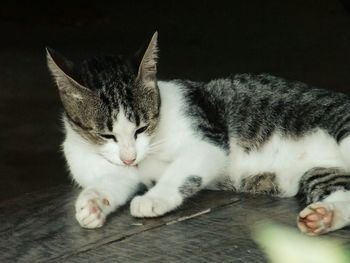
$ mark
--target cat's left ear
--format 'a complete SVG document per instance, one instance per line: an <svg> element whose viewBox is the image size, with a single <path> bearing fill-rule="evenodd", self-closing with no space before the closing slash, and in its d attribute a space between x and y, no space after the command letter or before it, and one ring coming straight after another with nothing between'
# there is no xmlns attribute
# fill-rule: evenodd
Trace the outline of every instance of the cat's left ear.
<svg viewBox="0 0 350 263"><path fill-rule="evenodd" d="M158 47L157 42L158 36L158 32L155 32L153 35L151 40L144 54L138 69L138 73L137 78L140 81L146 86L154 85L156 81L157 66L158 52Z"/></svg>

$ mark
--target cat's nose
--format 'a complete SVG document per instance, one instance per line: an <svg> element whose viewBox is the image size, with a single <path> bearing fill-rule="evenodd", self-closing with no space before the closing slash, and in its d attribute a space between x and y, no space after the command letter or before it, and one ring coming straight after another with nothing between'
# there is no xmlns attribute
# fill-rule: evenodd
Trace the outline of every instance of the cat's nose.
<svg viewBox="0 0 350 263"><path fill-rule="evenodd" d="M132 159L122 159L122 162L126 165L132 165L136 159L136 158Z"/></svg>

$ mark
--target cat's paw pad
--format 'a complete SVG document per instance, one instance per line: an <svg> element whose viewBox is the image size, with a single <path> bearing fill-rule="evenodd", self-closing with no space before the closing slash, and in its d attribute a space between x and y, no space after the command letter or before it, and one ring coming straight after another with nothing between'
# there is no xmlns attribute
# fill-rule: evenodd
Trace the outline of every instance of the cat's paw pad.
<svg viewBox="0 0 350 263"><path fill-rule="evenodd" d="M130 208L130 212L132 216L137 217L155 217L160 216L170 211L171 209L168 203L164 200L160 198L151 197L143 196L137 196L131 201Z"/></svg>
<svg viewBox="0 0 350 263"><path fill-rule="evenodd" d="M80 225L84 228L92 229L102 227L106 220L106 216L103 210L105 206L109 205L107 198L102 198L96 191L92 191L83 193L79 197L76 204L76 218Z"/></svg>
<svg viewBox="0 0 350 263"><path fill-rule="evenodd" d="M329 204L318 202L319 203L314 203L308 206L303 210L299 214L297 222L299 229L304 233L310 235L319 235L330 231L331 229L334 214L333 209L331 204Z"/></svg>

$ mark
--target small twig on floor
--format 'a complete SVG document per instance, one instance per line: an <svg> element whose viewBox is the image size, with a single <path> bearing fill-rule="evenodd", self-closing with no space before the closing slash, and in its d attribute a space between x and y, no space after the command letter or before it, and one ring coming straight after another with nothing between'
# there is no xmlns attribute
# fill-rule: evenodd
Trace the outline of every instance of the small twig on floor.
<svg viewBox="0 0 350 263"><path fill-rule="evenodd" d="M143 226L143 223L135 222L136 223L131 223L132 226Z"/></svg>
<svg viewBox="0 0 350 263"><path fill-rule="evenodd" d="M175 223L187 220L193 218L197 217L201 215L206 214L210 212L211 212L211 208L204 210L191 215L180 217L176 219L166 223L166 225L170 225Z"/></svg>

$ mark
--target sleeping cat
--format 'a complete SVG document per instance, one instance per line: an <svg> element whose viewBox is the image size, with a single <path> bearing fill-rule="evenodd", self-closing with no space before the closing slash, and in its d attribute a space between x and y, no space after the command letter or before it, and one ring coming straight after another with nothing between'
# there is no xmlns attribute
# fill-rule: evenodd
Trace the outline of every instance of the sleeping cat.
<svg viewBox="0 0 350 263"><path fill-rule="evenodd" d="M157 33L155 33L139 61L118 56L108 56L91 59L75 65L52 50L47 50L48 65L56 83L65 110L64 121L66 136L63 146L66 159L73 178L83 189L76 202L76 218L83 228L100 228L108 215L131 199L130 212L134 217L157 217L176 209L188 198L202 189L217 189L266 194L284 197L299 195L305 200L306 208L300 212L297 222L301 231L313 236L338 229L350 224L350 99L346 95L309 87L302 83L289 81L265 74L257 75L242 74L211 81L207 83L177 80L167 82L157 81ZM150 188L144 195L135 196L141 183Z"/></svg>

